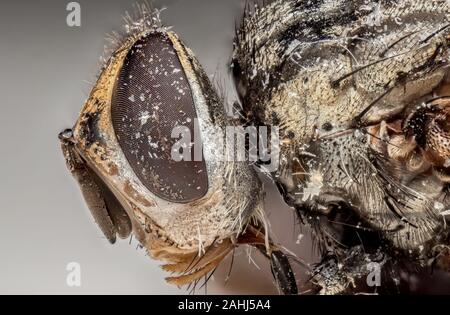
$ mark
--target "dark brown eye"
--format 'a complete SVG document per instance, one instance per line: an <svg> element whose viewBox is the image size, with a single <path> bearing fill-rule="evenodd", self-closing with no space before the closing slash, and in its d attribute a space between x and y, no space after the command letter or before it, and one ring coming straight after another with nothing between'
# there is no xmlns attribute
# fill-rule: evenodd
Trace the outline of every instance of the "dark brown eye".
<svg viewBox="0 0 450 315"><path fill-rule="evenodd" d="M175 127L187 127L190 131L193 142L194 134L200 134L196 122L197 115L191 89L177 52L168 36L160 33L152 33L137 41L129 52L120 71L112 99L112 122L120 145L133 170L145 186L158 197L173 202L184 203L196 200L204 196L208 189L208 179L205 161L195 161L193 148L191 154L191 161L176 162L172 157L172 149L179 139L172 139L172 132Z"/></svg>

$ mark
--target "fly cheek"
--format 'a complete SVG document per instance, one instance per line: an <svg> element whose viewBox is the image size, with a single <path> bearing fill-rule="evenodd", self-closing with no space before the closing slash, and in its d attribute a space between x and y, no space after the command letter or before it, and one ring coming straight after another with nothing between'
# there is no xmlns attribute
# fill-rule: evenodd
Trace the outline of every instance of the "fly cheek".
<svg viewBox="0 0 450 315"><path fill-rule="evenodd" d="M178 161L173 158L174 148L179 140L171 136L176 128L183 128L191 135L199 135L200 131L198 126L196 109L194 100L187 76L172 42L168 35L163 33L151 33L138 40L128 52L118 76L112 97L111 110L111 120L118 143L133 171L145 187L156 196L167 201L177 203L188 203L204 197L208 191L208 176L206 164L203 159L195 160L194 148L193 143L189 141L183 149L189 151L189 158Z"/></svg>

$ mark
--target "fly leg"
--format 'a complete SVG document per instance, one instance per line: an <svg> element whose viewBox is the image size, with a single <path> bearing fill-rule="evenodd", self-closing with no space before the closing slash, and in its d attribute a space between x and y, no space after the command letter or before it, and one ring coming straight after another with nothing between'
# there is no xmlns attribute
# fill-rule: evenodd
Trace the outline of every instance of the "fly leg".
<svg viewBox="0 0 450 315"><path fill-rule="evenodd" d="M282 250L276 249L268 253L265 247L258 246L258 248L263 255L270 261L271 270L274 278L280 291L285 295L297 295L298 291L297 282L291 265L287 256Z"/></svg>

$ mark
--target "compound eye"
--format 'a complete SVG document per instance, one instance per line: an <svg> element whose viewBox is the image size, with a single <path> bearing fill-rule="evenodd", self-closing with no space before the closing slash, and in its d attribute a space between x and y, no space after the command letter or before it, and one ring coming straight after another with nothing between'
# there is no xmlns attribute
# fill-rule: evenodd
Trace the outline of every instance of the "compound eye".
<svg viewBox="0 0 450 315"><path fill-rule="evenodd" d="M197 115L194 100L187 76L171 40L166 34L158 33L152 33L138 40L128 53L118 77L112 99L112 122L119 143L131 167L142 183L155 195L170 202L185 203L197 200L204 196L208 190L208 175L205 161L195 161L193 148L191 152L191 161L175 161L172 157L172 151L179 140L171 137L174 128L181 127L185 130L189 129L193 142L195 134L201 135L196 123Z"/></svg>

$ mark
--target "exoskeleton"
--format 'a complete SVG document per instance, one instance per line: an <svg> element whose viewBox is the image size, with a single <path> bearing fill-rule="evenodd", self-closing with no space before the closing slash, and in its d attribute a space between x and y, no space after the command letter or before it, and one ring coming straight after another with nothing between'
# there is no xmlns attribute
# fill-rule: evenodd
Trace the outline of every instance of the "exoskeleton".
<svg viewBox="0 0 450 315"><path fill-rule="evenodd" d="M448 75L450 32L450 2L443 0L310 0L278 0L257 9L250 7L237 34L232 66L244 113L249 123L280 126L282 140L280 169L272 175L287 203L296 209L301 222L311 226L323 258L313 274L313 280L324 294L360 292L398 292L401 270L415 271L433 266L450 272L449 231L448 225L450 202L450 95ZM375 264L382 271L381 288L365 289L366 279Z"/></svg>
<svg viewBox="0 0 450 315"><path fill-rule="evenodd" d="M323 260L312 271L311 283L321 294L403 292L402 274L435 268L450 272L450 238L448 225L450 210L450 89L448 71L450 31L450 2L442 0L309 0L275 0L261 7L249 6L235 38L232 71L242 106L242 124L275 127L280 130L280 138L269 141L279 143L279 169L269 174L278 187L287 204L295 209L301 223L311 228ZM167 279L177 285L193 283L210 274L239 245L247 244L256 247L269 258L277 284L283 293L297 294L296 280L282 246L273 243L263 209L263 188L252 166L247 162L220 158L220 152L233 156L236 149L225 145L225 128L239 123L225 115L224 104L193 54L172 31L162 26L156 11L140 6L139 18L127 22L128 34L119 39L74 127L60 134L63 150L70 170L77 180L95 219L110 242L133 234L152 257L167 262L163 269L178 274ZM368 277L376 270L381 272L381 287L368 288ZM196 135L192 142L180 144L176 138L184 132ZM184 151L182 160L173 157L178 151ZM194 150L200 140L202 149Z"/></svg>
<svg viewBox="0 0 450 315"><path fill-rule="evenodd" d="M287 257L271 239L264 214L262 186L254 169L246 162L224 159L217 152L232 156L235 149L225 145L225 128L234 123L227 118L223 104L194 55L173 32L161 24L158 11L152 10L146 5L138 5L137 18L128 18L126 36L116 39L117 45L101 73L74 127L63 132L59 136L68 167L79 183L84 196L95 220L108 240L113 244L117 237L125 238L133 234L151 257L166 262L162 269L175 274L166 281L179 286L206 281L225 257L240 245L247 244L257 248L270 259L273 273L282 293L297 294L297 285ZM180 143L177 138L185 132L194 135L193 143ZM202 145L200 150L194 150L199 141ZM182 152L182 158L175 154Z"/></svg>

